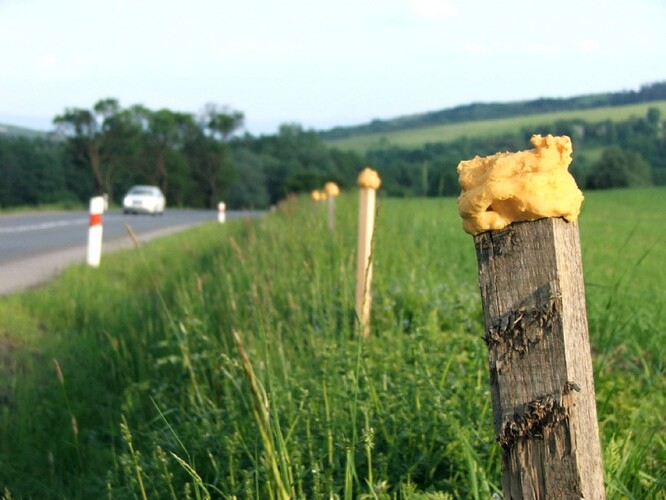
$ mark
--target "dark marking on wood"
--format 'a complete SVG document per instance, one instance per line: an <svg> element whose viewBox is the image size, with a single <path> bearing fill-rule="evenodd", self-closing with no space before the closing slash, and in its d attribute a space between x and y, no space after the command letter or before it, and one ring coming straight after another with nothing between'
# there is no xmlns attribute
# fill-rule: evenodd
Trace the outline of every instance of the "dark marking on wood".
<svg viewBox="0 0 666 500"><path fill-rule="evenodd" d="M571 403L566 397L573 389L580 393L580 387L574 382L566 382L560 391L544 396L526 404L510 418L506 418L500 434L497 438L499 444L506 448L511 448L519 439L544 439L545 429L553 428L563 420L569 417L569 407Z"/></svg>
<svg viewBox="0 0 666 500"><path fill-rule="evenodd" d="M491 249L495 249L498 256L503 255L510 254L514 247L518 247L521 243L519 234L516 232L514 223L501 230L483 233L475 237L475 241L481 241L481 244L477 246L477 255L479 251L487 251Z"/></svg>
<svg viewBox="0 0 666 500"><path fill-rule="evenodd" d="M494 348L498 343L503 343L506 350L524 354L530 346L539 342L546 331L552 328L553 324L561 314L561 302L553 284L553 290L544 300L539 293L535 294L534 301L542 303L529 306L521 306L502 315L487 329L484 340L489 349Z"/></svg>

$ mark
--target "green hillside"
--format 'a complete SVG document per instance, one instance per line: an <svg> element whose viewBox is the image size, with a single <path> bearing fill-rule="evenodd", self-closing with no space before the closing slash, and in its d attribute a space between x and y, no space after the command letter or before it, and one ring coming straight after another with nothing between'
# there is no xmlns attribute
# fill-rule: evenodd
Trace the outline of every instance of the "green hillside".
<svg viewBox="0 0 666 500"><path fill-rule="evenodd" d="M593 123L608 120L618 122L626 120L632 117L644 117L649 107L656 107L661 111L662 115L666 115L666 100L651 102L620 106L607 106L599 108L553 112L505 118L482 120L476 120L377 133L367 133L345 138L325 140L327 144L338 148L362 152L388 145L404 147L418 147L428 143L452 141L464 137L477 138L517 133L523 127L534 127L563 120L582 120Z"/></svg>
<svg viewBox="0 0 666 500"><path fill-rule="evenodd" d="M39 131L27 128L4 124L0 123L0 136L12 136L16 137L39 138L44 137L48 135L48 132Z"/></svg>

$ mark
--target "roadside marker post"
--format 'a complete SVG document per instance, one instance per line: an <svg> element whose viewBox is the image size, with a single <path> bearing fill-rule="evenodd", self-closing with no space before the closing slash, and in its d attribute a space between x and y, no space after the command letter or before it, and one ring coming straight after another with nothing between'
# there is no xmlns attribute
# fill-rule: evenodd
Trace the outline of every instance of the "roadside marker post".
<svg viewBox="0 0 666 500"><path fill-rule="evenodd" d="M368 338L370 331L371 290L372 278L372 262L371 258L372 244L375 220L376 190L381 186L381 181L376 171L366 167L360 174L357 181L360 189L359 229L355 303L356 313L359 321L361 335Z"/></svg>
<svg viewBox="0 0 666 500"><path fill-rule="evenodd" d="M218 205L218 222L223 224L226 220L226 204L223 202L219 202Z"/></svg>
<svg viewBox="0 0 666 500"><path fill-rule="evenodd" d="M88 237L87 258L88 265L92 267L99 267L101 259L103 231L102 220L102 216L104 211L105 201L101 195L90 199L90 220Z"/></svg>

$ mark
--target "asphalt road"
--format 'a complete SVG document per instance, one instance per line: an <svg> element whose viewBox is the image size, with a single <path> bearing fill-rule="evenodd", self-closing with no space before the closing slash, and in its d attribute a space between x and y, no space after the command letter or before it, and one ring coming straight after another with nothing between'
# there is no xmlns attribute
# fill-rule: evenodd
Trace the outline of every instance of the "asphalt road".
<svg viewBox="0 0 666 500"><path fill-rule="evenodd" d="M73 263L85 261L89 223L88 212L37 212L5 215L0 215L0 296L41 284L53 278L65 267ZM217 211L167 209L163 215L126 215L119 211L111 211L103 214L103 254L122 248L130 247L133 243L127 232L126 225L130 226L140 242L181 230L194 225L217 220ZM249 212L227 211L227 219L255 215Z"/></svg>

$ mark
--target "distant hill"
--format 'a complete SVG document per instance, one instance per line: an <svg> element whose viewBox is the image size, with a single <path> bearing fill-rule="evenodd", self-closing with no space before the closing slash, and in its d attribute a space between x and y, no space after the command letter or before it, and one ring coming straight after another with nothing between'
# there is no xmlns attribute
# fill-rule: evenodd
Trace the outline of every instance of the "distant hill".
<svg viewBox="0 0 666 500"><path fill-rule="evenodd" d="M582 110L606 107L620 106L666 100L666 81L643 85L638 91L626 91L585 95L567 98L543 98L532 100L503 103L474 103L436 111L402 116L396 118L383 120L378 119L362 125L335 128L318 132L319 136L328 142L357 136L409 130L440 125L487 120L503 119L554 112Z"/></svg>
<svg viewBox="0 0 666 500"><path fill-rule="evenodd" d="M0 124L0 136L26 137L27 138L46 138L51 134L48 132L40 131L27 128L14 126L12 125Z"/></svg>
<svg viewBox="0 0 666 500"><path fill-rule="evenodd" d="M616 123L625 122L634 118L645 117L650 108L658 109L662 116L666 116L666 99L658 101L652 101L643 103L565 111L555 111L502 118L474 120L434 125L426 125L418 127L384 132L365 133L338 139L326 139L325 143L331 147L361 153L389 147L414 148L424 148L427 144L448 143L464 138L473 139L514 136L527 133L551 133L555 130L563 130L557 125L564 123L577 123L579 127L586 123L599 123L609 121ZM560 132L574 135L574 131Z"/></svg>

